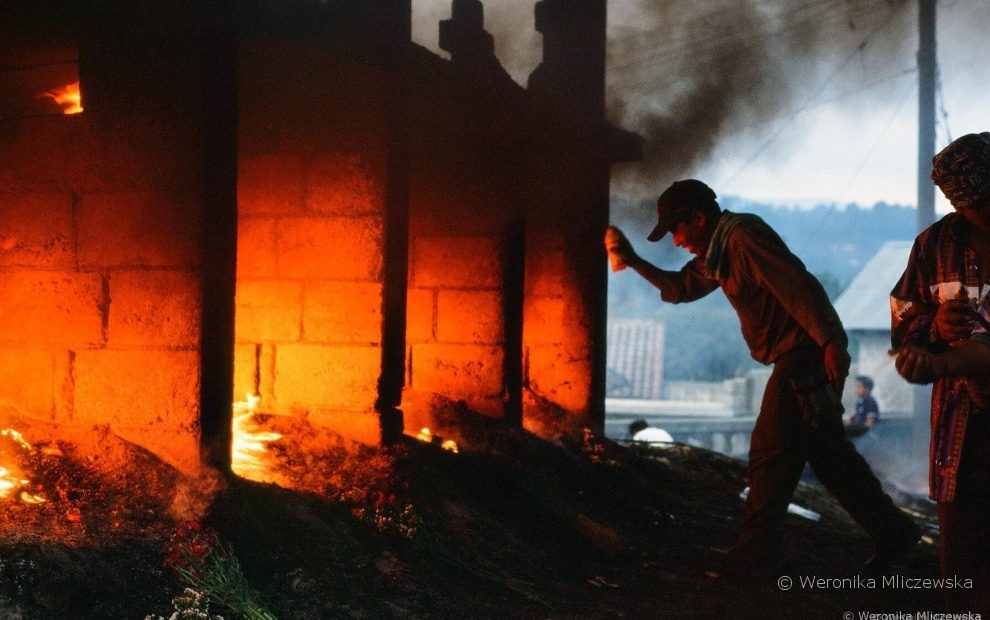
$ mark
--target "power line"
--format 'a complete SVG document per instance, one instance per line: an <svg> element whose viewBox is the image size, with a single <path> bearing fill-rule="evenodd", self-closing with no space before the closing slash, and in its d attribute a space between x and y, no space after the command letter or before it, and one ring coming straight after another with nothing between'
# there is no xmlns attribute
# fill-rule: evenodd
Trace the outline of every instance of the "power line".
<svg viewBox="0 0 990 620"><path fill-rule="evenodd" d="M696 56L710 54L726 47L727 42L732 42L745 48L751 47L757 41L777 37L784 34L813 24L816 29L848 19L848 15L835 15L834 6L842 3L837 0L833 0L831 5L818 2L811 2L799 8L811 8L814 12L790 23L786 23L772 30L752 30L744 31L740 29L728 36L714 36L706 38L691 38L687 35L675 41L672 45L652 51L647 55L610 67L610 71L627 71L664 62L671 62L687 55ZM878 0L871 5L867 5L853 14L854 17L870 15L889 5L888 0Z"/></svg>
<svg viewBox="0 0 990 620"><path fill-rule="evenodd" d="M900 7L907 3L903 3L888 14L887 18L869 33L844 59L806 99L810 102L815 100L838 73L854 59L856 55L862 51L873 37L892 22ZM779 125L777 130L770 135L744 163L741 167L726 180L719 185L724 188L730 185L768 148L798 116L794 115Z"/></svg>
<svg viewBox="0 0 990 620"><path fill-rule="evenodd" d="M679 27L678 32L687 33L672 41L665 47L652 49L649 53L612 67L611 70L620 71L636 68L640 65L668 61L684 55L702 53L725 46L727 40L742 41L772 36L785 30L773 32L750 31L744 34L734 33L730 37L716 36L705 38L692 37L690 25L697 21L702 21L707 24L716 19L717 10L708 14L696 17ZM829 7L819 2L811 1L803 7L817 7L817 14L791 25L793 27L805 25L817 17L828 14ZM840 0L829 0L834 4ZM711 43L709 50L704 48ZM638 38L646 34L638 34Z"/></svg>
<svg viewBox="0 0 990 620"><path fill-rule="evenodd" d="M899 103L887 120L887 122L875 141L862 159L843 189L840 193L841 201L855 182L885 136L911 94L915 91L913 82L906 90Z"/></svg>

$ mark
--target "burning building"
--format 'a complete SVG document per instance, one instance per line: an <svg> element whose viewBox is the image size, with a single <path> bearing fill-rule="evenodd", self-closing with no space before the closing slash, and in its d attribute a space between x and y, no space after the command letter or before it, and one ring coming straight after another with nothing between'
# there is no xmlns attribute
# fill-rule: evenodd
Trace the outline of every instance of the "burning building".
<svg viewBox="0 0 990 620"><path fill-rule="evenodd" d="M473 412L548 435L564 427L601 429L604 415L605 259L600 240L608 218L609 164L636 156L636 139L604 121L605 0L544 0L536 6L535 26L544 38L544 60L523 88L510 79L495 57L479 0L453 0L451 18L439 24L444 59L411 42L409 0L267 1L200 3L158 0L145 3L11 2L0 10L0 362L0 427L79 438L107 430L188 473L205 463L230 468L233 403L250 393L257 409L306 422L363 443L386 442L430 424L436 402L460 402Z"/></svg>

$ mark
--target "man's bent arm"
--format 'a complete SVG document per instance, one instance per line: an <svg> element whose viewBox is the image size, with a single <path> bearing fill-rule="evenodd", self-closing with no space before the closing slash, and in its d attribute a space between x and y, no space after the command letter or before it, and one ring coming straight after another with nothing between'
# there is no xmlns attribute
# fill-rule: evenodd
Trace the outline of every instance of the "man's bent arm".
<svg viewBox="0 0 990 620"><path fill-rule="evenodd" d="M659 290L663 300L671 303L688 302L701 298L718 288L718 282L708 277L704 274L703 262L697 258L689 262L678 272L661 269L638 256L628 264L641 276Z"/></svg>

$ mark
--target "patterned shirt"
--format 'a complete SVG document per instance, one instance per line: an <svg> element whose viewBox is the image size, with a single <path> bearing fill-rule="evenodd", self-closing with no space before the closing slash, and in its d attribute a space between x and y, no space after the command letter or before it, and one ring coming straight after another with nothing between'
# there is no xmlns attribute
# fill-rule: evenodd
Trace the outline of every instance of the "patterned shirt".
<svg viewBox="0 0 990 620"><path fill-rule="evenodd" d="M892 344L895 349L905 345L919 346L937 353L947 350L949 344L937 334L934 318L939 306L952 299L966 299L983 319L990 319L990 274L981 272L979 255L971 248L968 221L957 213L951 213L918 235L912 249L905 271L891 293ZM950 377L936 380L933 387L931 411L930 476L930 497L937 501L952 501L955 497L958 469L969 415L990 415L990 379L982 378ZM983 325L975 322L972 337L990 341L990 335Z"/></svg>

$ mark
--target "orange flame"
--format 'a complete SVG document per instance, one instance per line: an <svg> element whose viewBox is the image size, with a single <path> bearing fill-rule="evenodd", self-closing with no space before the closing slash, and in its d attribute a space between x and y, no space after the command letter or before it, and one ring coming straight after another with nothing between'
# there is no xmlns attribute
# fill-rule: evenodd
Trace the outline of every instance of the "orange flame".
<svg viewBox="0 0 990 620"><path fill-rule="evenodd" d="M9 499L20 491L19 498L24 503L38 504L48 501L41 495L35 494L21 490L31 482L14 462L0 465L0 499ZM33 450L31 446L18 431L10 428L0 430L0 437L6 437L18 449L25 452ZM5 456L4 451L0 448L0 456Z"/></svg>
<svg viewBox="0 0 990 620"><path fill-rule="evenodd" d="M38 97L46 97L51 99L62 108L63 114L76 114L82 112L80 84L78 81L63 86L59 88L43 93Z"/></svg>
<svg viewBox="0 0 990 620"><path fill-rule="evenodd" d="M238 401L233 404L231 467L234 473L244 478L260 482L278 482L279 478L273 471L273 462L267 445L282 438L280 433L259 430L256 415L260 397L248 393L245 401Z"/></svg>
<svg viewBox="0 0 990 620"><path fill-rule="evenodd" d="M417 439L423 442L430 443L439 443L442 449L457 453L458 451L458 446L456 442L450 439L444 440L438 436L434 435L429 427L423 427L416 436Z"/></svg>

